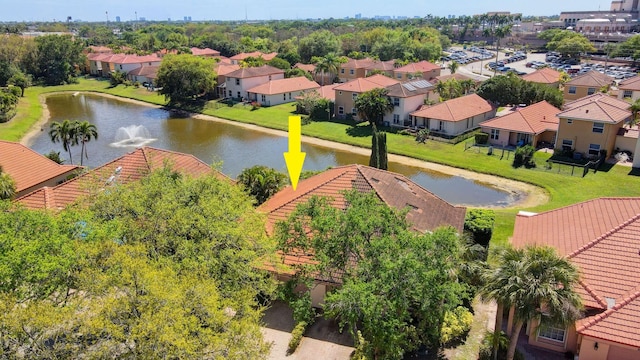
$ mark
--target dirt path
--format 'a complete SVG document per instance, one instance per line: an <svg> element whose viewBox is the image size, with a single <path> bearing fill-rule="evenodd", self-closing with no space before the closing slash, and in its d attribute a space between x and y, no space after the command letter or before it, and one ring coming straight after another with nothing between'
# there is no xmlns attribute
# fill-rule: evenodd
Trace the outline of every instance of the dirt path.
<svg viewBox="0 0 640 360"><path fill-rule="evenodd" d="M497 206L494 208L513 208L526 209L547 203L549 199L547 192L543 189L533 185L492 175L482 174L471 171L394 154L389 154L389 161L420 168L439 172L450 175L457 176L488 184L505 191L516 194L521 194L518 201L507 206ZM306 136L302 136L302 141L307 143L334 149L351 152L367 156L371 154L369 149ZM210 121L214 121L279 136L287 136L287 132L229 120L202 114L192 114L194 118ZM42 126L49 120L49 112L45 103L45 95L52 95L57 93L50 93L39 97L43 107L42 117L22 139L21 143L28 146L34 137L42 131ZM102 93L90 92L94 94L139 105L157 108L163 108L161 106L135 100Z"/></svg>

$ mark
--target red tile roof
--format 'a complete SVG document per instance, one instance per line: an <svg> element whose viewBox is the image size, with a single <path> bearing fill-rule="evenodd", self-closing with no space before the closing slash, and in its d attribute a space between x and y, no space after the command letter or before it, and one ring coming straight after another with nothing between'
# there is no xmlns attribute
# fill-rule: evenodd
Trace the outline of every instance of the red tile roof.
<svg viewBox="0 0 640 360"><path fill-rule="evenodd" d="M531 134L539 134L546 131L558 131L559 118L555 115L562 111L545 101L543 101L517 110L504 116L496 117L484 122L480 123L480 127L486 127L505 130L515 132Z"/></svg>
<svg viewBox="0 0 640 360"><path fill-rule="evenodd" d="M142 66L133 70L129 71L128 75L137 76L143 76L148 78L153 79L157 78L157 73L159 69L159 65L142 65Z"/></svg>
<svg viewBox="0 0 640 360"><path fill-rule="evenodd" d="M19 143L0 140L0 165L5 173L9 174L16 184L16 193L19 193L30 188L35 187L57 177L64 175L69 175L82 168L75 165L61 165Z"/></svg>
<svg viewBox="0 0 640 360"><path fill-rule="evenodd" d="M640 348L640 275L640 198L600 198L539 214L519 214L516 219L512 242L517 248L529 245L548 245L554 247L579 268L581 278L577 290L587 308L605 310L602 313L582 319L576 323L576 328L579 333Z"/></svg>
<svg viewBox="0 0 640 360"><path fill-rule="evenodd" d="M376 61L370 58L358 59L353 59L349 58L346 63L341 64L339 68L351 69L366 68L370 66L376 62Z"/></svg>
<svg viewBox="0 0 640 360"><path fill-rule="evenodd" d="M565 104L564 108L565 110L558 114L558 118L567 118L608 123L618 123L630 117L631 113L628 109L630 108L630 104L622 100L617 99L602 93L595 93L591 95Z"/></svg>
<svg viewBox="0 0 640 360"><path fill-rule="evenodd" d="M640 76L635 76L624 80L619 83L618 88L621 90L623 90L640 91Z"/></svg>
<svg viewBox="0 0 640 360"><path fill-rule="evenodd" d="M89 60L105 62L117 64L132 64L150 62L161 62L162 59L155 54L151 55L146 55L142 56L133 54L129 54L95 53L91 53L86 56Z"/></svg>
<svg viewBox="0 0 640 360"><path fill-rule="evenodd" d="M298 68L308 72L313 73L315 72L316 66L313 64L307 64L297 63L292 67L294 68Z"/></svg>
<svg viewBox="0 0 640 360"><path fill-rule="evenodd" d="M226 76L229 78L245 78L265 76L279 74L284 74L284 70L279 69L268 65L262 65L264 66L257 67L241 68L232 72L228 73Z"/></svg>
<svg viewBox="0 0 640 360"><path fill-rule="evenodd" d="M564 87L573 86L583 86L594 87L598 89L604 86L611 85L615 79L609 76L594 70L591 70L584 74L576 77L566 83Z"/></svg>
<svg viewBox="0 0 640 360"><path fill-rule="evenodd" d="M268 53L263 53L259 51L255 51L255 52L244 53L240 53L231 57L230 59L240 61L245 59L249 57L258 58L262 57L265 61L269 61L271 60L278 55L277 54L276 52Z"/></svg>
<svg viewBox="0 0 640 360"><path fill-rule="evenodd" d="M201 49L196 47L192 47L191 49L192 55L199 56L219 56L220 52L219 51L208 48Z"/></svg>
<svg viewBox="0 0 640 360"><path fill-rule="evenodd" d="M435 89L435 88L431 83L426 80L420 79L412 80L402 83L397 83L387 87L388 92L388 96L402 98L406 98L416 96L423 96L431 91Z"/></svg>
<svg viewBox="0 0 640 360"><path fill-rule="evenodd" d="M395 60L389 60L387 61L375 61L370 64L367 66L365 66L366 70L376 70L387 71L391 71L395 69Z"/></svg>
<svg viewBox="0 0 640 360"><path fill-rule="evenodd" d="M400 83L398 81L390 78L381 74L377 74L366 78L357 78L345 83L337 85L334 90L342 91L346 91L360 93L364 92L369 91L376 88L385 88L392 85Z"/></svg>
<svg viewBox="0 0 640 360"><path fill-rule="evenodd" d="M440 66L437 65L424 60L416 63L411 63L401 67L394 69L395 72L407 73L426 72L434 70L440 70Z"/></svg>
<svg viewBox="0 0 640 360"><path fill-rule="evenodd" d="M149 147L142 147L78 177L52 188L46 187L15 200L28 208L37 209L60 209L73 203L80 198L89 194L97 189L106 187L113 183L123 184L138 180L149 172L162 167L166 160L176 171L194 176L212 173L221 178L230 180L224 175L214 170L208 165L192 155Z"/></svg>
<svg viewBox="0 0 640 360"><path fill-rule="evenodd" d="M319 90L318 91L321 97L332 101L335 101L335 88L341 84L337 83L335 84L321 86Z"/></svg>
<svg viewBox="0 0 640 360"><path fill-rule="evenodd" d="M214 68L218 76L219 75L226 75L230 73L240 69L240 66L236 64L218 63Z"/></svg>
<svg viewBox="0 0 640 360"><path fill-rule="evenodd" d="M548 67L544 67L533 72L522 76L522 79L526 81L545 84L550 84L559 83L560 79L561 73L555 70Z"/></svg>
<svg viewBox="0 0 640 360"><path fill-rule="evenodd" d="M294 77L290 78L272 80L268 82L254 87L247 90L247 92L259 94L271 95L278 94L316 89L317 91L321 86L314 81L309 80L305 77Z"/></svg>
<svg viewBox="0 0 640 360"><path fill-rule="evenodd" d="M426 107L411 113L410 115L420 117L448 121L460 121L485 113L495 110L491 103L476 94L471 94L446 101L432 106Z"/></svg>

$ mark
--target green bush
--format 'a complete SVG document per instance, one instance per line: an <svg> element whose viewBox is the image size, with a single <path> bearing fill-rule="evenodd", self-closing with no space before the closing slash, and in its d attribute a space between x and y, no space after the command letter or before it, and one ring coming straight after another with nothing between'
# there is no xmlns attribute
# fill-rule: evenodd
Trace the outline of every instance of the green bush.
<svg viewBox="0 0 640 360"><path fill-rule="evenodd" d="M413 135L410 130L406 129L403 129L399 131L398 130L397 134L402 135L410 136Z"/></svg>
<svg viewBox="0 0 640 360"><path fill-rule="evenodd" d="M292 336L289 342L288 347L287 353L289 354L293 354L296 350L300 343L307 326L307 323L303 321L304 322L298 322L294 328L292 332Z"/></svg>
<svg viewBox="0 0 640 360"><path fill-rule="evenodd" d="M441 344L450 344L453 342L458 341L467 334L470 329L473 322L473 315L466 307L459 306L453 311L446 311L444 315L444 320L441 329Z"/></svg>
<svg viewBox="0 0 640 360"><path fill-rule="evenodd" d="M481 132L475 134L475 140L476 144L487 144L489 138L489 134L487 133Z"/></svg>
<svg viewBox="0 0 640 360"><path fill-rule="evenodd" d="M495 213L493 210L485 209L469 209L465 215L464 230L472 236L474 243L479 244L487 248L491 239L495 220Z"/></svg>
<svg viewBox="0 0 640 360"><path fill-rule="evenodd" d="M534 162L533 156L536 150L533 146L529 145L525 145L516 149L513 163L513 167L518 168L524 165L527 168L532 168L536 167L535 160Z"/></svg>

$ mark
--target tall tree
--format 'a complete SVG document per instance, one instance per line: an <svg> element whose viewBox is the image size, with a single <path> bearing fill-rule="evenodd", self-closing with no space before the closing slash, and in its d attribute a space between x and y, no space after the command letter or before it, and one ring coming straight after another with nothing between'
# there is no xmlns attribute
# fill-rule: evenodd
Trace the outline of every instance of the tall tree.
<svg viewBox="0 0 640 360"><path fill-rule="evenodd" d="M56 143L58 142L62 143L63 149L69 153L70 159L70 164L73 164L71 149L71 146L78 144L78 136L77 132L76 123L66 119L61 122L54 121L51 125L49 133L52 142Z"/></svg>
<svg viewBox="0 0 640 360"><path fill-rule="evenodd" d="M162 88L158 92L164 95L171 105L184 103L199 98L213 91L216 84L216 75L213 70L213 60L186 54L184 55L167 55L163 60L159 68L157 78L157 85Z"/></svg>
<svg viewBox="0 0 640 360"><path fill-rule="evenodd" d="M260 205L284 187L288 179L286 175L272 168L260 165L258 165L244 169L238 176L238 183L244 187L245 191L256 199L256 205Z"/></svg>
<svg viewBox="0 0 640 360"><path fill-rule="evenodd" d="M76 66L80 64L82 60L82 54L83 44L79 41L74 40L70 35L47 35L38 37L35 39L37 46L36 72L35 77L48 85L58 85L70 82L76 75Z"/></svg>
<svg viewBox="0 0 640 360"><path fill-rule="evenodd" d="M386 133L377 130L377 128L374 123L372 126L373 130L372 137L372 153L371 153L369 166L384 170L388 170L388 158L387 154Z"/></svg>
<svg viewBox="0 0 640 360"><path fill-rule="evenodd" d="M458 69L460 64L456 61L454 59L448 66L449 71L450 69L451 74L455 74L457 70Z"/></svg>
<svg viewBox="0 0 640 360"><path fill-rule="evenodd" d="M26 88L31 86L31 80L30 76L25 74L20 71L18 71L8 80L8 84L10 84L19 87L21 90L21 97L24 97L24 92Z"/></svg>
<svg viewBox="0 0 640 360"><path fill-rule="evenodd" d="M316 57L312 59L316 66L315 72L321 74L321 81L323 86L325 85L324 81L325 77L325 72L331 74L331 82L333 82L333 79L337 73L341 64L347 61L345 58L337 56L335 53L330 53L322 57Z"/></svg>
<svg viewBox="0 0 640 360"><path fill-rule="evenodd" d="M422 234L412 232L405 218L406 212L389 208L373 193L361 193L355 189L344 194L347 206L344 211L331 206L331 199L314 197L307 203L299 205L287 220L276 224L276 237L283 252L312 253L316 261L298 266L299 274L311 274L342 283L342 287L327 296L324 307L325 314L339 320L341 327L348 330L356 339L359 330L366 341L365 351L370 358L400 359L406 351L412 350L423 344L432 347L439 346L439 334L445 311L453 309L459 304L462 288L451 275L457 266L460 249L459 240L452 228L438 229L432 233Z"/></svg>
<svg viewBox="0 0 640 360"><path fill-rule="evenodd" d="M87 121L81 121L83 122L75 121L75 130L79 141L81 145L81 161L80 165L83 166L83 155L88 160L88 155L86 147L86 143L93 139L97 140L98 136L97 127Z"/></svg>
<svg viewBox="0 0 640 360"><path fill-rule="evenodd" d="M331 32L327 30L318 30L299 40L298 51L303 62L308 64L314 56L321 57L331 53L339 53L341 50L341 42L339 38Z"/></svg>
<svg viewBox="0 0 640 360"><path fill-rule="evenodd" d="M385 115L393 110L394 106L388 94L388 90L383 88L376 88L364 92L358 95L355 100L355 105L358 114L363 121L367 121L372 124L381 125Z"/></svg>
<svg viewBox="0 0 640 360"><path fill-rule="evenodd" d="M582 305L580 296L575 292L574 288L579 278L578 271L566 258L559 256L553 248L547 247L529 247L522 249L516 249L508 248L500 252L497 257L497 265L486 271L483 279L485 284L481 289L481 295L486 299L493 299L505 308L514 308L514 322L507 354L507 360L513 360L520 331L525 323L536 319L541 326L565 326L572 323L579 318Z"/></svg>
<svg viewBox="0 0 640 360"><path fill-rule="evenodd" d="M2 166L0 166L0 200L4 200L11 199L15 196L16 192L16 186L15 182L12 178L8 173L3 172Z"/></svg>

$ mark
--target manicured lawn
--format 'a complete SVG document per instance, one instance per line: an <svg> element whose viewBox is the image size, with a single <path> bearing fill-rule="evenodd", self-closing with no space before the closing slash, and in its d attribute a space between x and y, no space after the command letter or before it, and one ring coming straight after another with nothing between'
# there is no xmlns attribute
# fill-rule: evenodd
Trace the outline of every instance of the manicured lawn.
<svg viewBox="0 0 640 360"><path fill-rule="evenodd" d="M464 143L453 145L430 140L423 144L417 144L411 136L389 133L387 139L389 152L488 174L492 174L537 185L545 189L550 195L549 203L527 211L542 211L560 207L602 196L640 196L640 177L629 175L631 168L614 166L606 171L600 171L595 174L591 171L586 177L580 177L581 169L576 169L576 175L571 176L566 169L561 169L561 173L557 173L557 168L545 170L544 165L550 154L536 153L536 160L539 164L537 169L513 168L510 160L500 160L499 156L487 156L485 151L478 152L472 149L465 151ZM82 79L77 84L52 87L33 87L28 89L21 100L18 116L8 123L0 125L0 139L19 141L40 117L42 112L39 96L44 93L59 91L95 91L144 101L160 105L165 103L164 98L143 88L137 88L120 86L111 89L108 82ZM283 130L287 129L289 115L293 114L296 106L289 104L252 110L251 106L239 104L232 106L211 102L201 111L206 114L237 121ZM319 121L304 125L301 132L305 135L365 147L370 147L370 128L363 124L356 126L342 122ZM498 210L493 244L503 244L512 233L517 210Z"/></svg>

